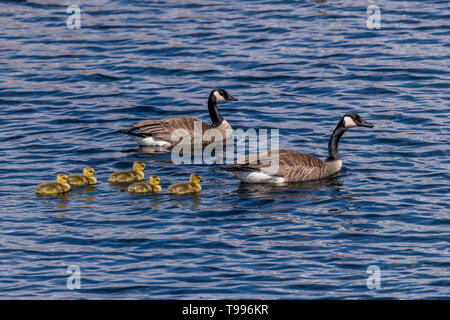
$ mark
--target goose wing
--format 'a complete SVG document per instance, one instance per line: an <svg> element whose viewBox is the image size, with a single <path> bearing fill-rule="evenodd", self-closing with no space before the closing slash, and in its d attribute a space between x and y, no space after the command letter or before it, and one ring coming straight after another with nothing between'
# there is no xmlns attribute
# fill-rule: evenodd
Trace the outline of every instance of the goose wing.
<svg viewBox="0 0 450 320"><path fill-rule="evenodd" d="M171 141L172 133L178 129L182 129L186 130L193 138L194 134L194 130L196 122L200 123L200 127L202 131L202 133L212 127L197 119L190 117L173 117L159 120L149 120L143 121L133 126L133 129L138 129L140 133L147 136L151 136L155 138L167 141Z"/></svg>
<svg viewBox="0 0 450 320"><path fill-rule="evenodd" d="M320 159L314 156L293 150L281 149L278 153L279 160L276 172L271 171L271 160L276 161L276 151L269 151L254 155L247 156L243 159L238 160L237 164L230 165L222 168L228 171L263 171L275 176L279 176L284 177L286 182L291 181L301 181L308 180L312 176L316 176L325 169L325 163Z"/></svg>

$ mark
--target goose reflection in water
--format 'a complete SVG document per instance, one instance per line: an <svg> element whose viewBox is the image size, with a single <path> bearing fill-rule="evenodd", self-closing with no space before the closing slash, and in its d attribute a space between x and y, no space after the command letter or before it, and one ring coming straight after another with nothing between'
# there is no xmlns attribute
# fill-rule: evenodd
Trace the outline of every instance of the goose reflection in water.
<svg viewBox="0 0 450 320"><path fill-rule="evenodd" d="M201 205L202 201L201 194L186 194L184 195L169 195L170 197L171 205L181 208L185 208L185 209L191 206L190 211L193 212L197 212L201 211Z"/></svg>
<svg viewBox="0 0 450 320"><path fill-rule="evenodd" d="M273 198L279 196L279 197L303 199L315 198L315 195L310 191L317 191L326 188L332 188L339 193L340 187L344 184L339 174L326 179L304 182L280 184L258 184L240 183L238 187L234 192L239 194L257 198Z"/></svg>
<svg viewBox="0 0 450 320"><path fill-rule="evenodd" d="M69 198L69 193L64 193L66 194L56 195L35 195L39 198L43 199L47 199L48 201L56 204L57 208L62 209L66 209L68 208Z"/></svg>
<svg viewBox="0 0 450 320"><path fill-rule="evenodd" d="M84 197L83 199L87 201L94 201L96 198L95 192L97 188L96 185L92 185L94 186L88 186L83 188L79 190L80 192L79 194L85 193Z"/></svg>
<svg viewBox="0 0 450 320"><path fill-rule="evenodd" d="M140 147L122 150L121 152L125 153L129 153L133 155L133 156L137 156L143 154L161 154L166 153L168 152L167 148L166 148L148 146L146 147Z"/></svg>

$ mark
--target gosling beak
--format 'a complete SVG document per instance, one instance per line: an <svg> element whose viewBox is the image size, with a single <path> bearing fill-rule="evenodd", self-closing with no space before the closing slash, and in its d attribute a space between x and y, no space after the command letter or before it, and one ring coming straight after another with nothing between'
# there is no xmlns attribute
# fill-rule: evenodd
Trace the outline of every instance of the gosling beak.
<svg viewBox="0 0 450 320"><path fill-rule="evenodd" d="M364 120L361 119L361 121L359 125L360 126L371 128L375 127L373 126L375 125L370 124Z"/></svg>
<svg viewBox="0 0 450 320"><path fill-rule="evenodd" d="M68 177L66 180L69 184L71 181Z"/></svg>
<svg viewBox="0 0 450 320"><path fill-rule="evenodd" d="M226 100L229 101L240 101L238 99L230 95L229 94Z"/></svg>

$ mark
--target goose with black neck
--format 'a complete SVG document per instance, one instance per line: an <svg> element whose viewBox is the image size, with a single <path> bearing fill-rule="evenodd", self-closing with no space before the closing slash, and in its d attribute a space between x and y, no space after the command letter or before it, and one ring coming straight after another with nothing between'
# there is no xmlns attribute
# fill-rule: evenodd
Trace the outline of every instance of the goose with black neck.
<svg viewBox="0 0 450 320"><path fill-rule="evenodd" d="M142 121L128 129L120 130L121 133L131 136L140 146L149 147L156 147L170 149L180 142L189 134L191 138L191 144L201 144L204 146L212 142L216 142L218 135L224 140L228 138L232 133L231 127L218 111L217 104L227 101L239 101L223 89L213 89L208 98L208 110L212 124L210 125L193 117L173 117L157 120L148 120ZM204 133L211 132L209 129L217 129L216 134L209 135ZM195 131L197 127L201 130L200 134Z"/></svg>
<svg viewBox="0 0 450 320"><path fill-rule="evenodd" d="M338 150L338 146L340 139L347 129L355 127L364 127L373 128L373 125L368 123L355 113L346 113L341 119L330 137L328 145L328 156L324 161L314 156L293 150L284 149L273 151L269 151L241 159L238 163L223 167L222 169L232 172L244 183L277 183L298 182L318 180L329 177L339 172L342 167L342 161ZM274 172L274 167L272 161L278 161L276 172Z"/></svg>

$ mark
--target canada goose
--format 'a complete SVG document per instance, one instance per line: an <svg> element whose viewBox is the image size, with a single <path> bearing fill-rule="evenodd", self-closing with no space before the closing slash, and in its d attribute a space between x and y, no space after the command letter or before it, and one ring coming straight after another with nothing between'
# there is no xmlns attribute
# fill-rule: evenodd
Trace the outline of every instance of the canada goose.
<svg viewBox="0 0 450 320"><path fill-rule="evenodd" d="M73 174L69 175L70 185L73 187L84 186L88 186L93 185L97 183L97 179L94 176L95 172L93 168L89 167L85 167L83 170L83 175Z"/></svg>
<svg viewBox="0 0 450 320"><path fill-rule="evenodd" d="M168 193L173 194L180 194L178 195L187 194L193 194L198 193L202 191L202 186L198 183L202 181L201 180L200 176L197 174L191 174L190 177L190 182L179 183L173 184L168 188Z"/></svg>
<svg viewBox="0 0 450 320"><path fill-rule="evenodd" d="M35 190L35 193L39 195L58 195L63 194L69 191L70 191L71 188L69 184L69 179L67 175L65 174L58 174L56 178L56 181L43 183L37 186Z"/></svg>
<svg viewBox="0 0 450 320"><path fill-rule="evenodd" d="M133 170L119 171L112 173L109 177L109 182L114 183L130 183L134 182L143 181L144 179L144 174L143 170L145 169L145 165L143 162L139 161L135 161L133 164Z"/></svg>
<svg viewBox="0 0 450 320"><path fill-rule="evenodd" d="M215 128L219 130L224 140L231 135L231 127L225 119L218 113L217 104L226 101L238 101L238 99L233 97L226 91L222 89L215 89L211 91L208 100L208 111L213 125L207 124L197 119L190 117L174 117L157 120L148 120L142 121L135 125L130 129L120 130L120 132L128 135L135 139L140 146L149 146L167 148L171 148L180 142L182 133L176 134L176 129L184 129L191 135L191 144L198 143L205 145L214 140L209 140L207 136L201 141L194 141L194 123L198 122L197 126L201 129L201 136L209 129ZM133 132L137 130L140 132Z"/></svg>
<svg viewBox="0 0 450 320"><path fill-rule="evenodd" d="M157 176L152 176L149 178L149 182L137 182L133 184L128 187L128 192L133 193L139 194L152 193L157 193L161 192L162 189L160 185L160 178Z"/></svg>
<svg viewBox="0 0 450 320"><path fill-rule="evenodd" d="M373 126L362 119L358 114L352 113L348 113L342 117L329 140L328 147L329 155L327 159L323 161L314 156L291 150L278 150L278 168L276 172L270 171L272 153L274 153L274 159L272 161L276 161L276 152L269 151L259 154L246 157L242 164L235 164L223 167L222 169L233 172L242 182L249 183L274 183L297 182L316 180L328 177L338 172L342 166L342 161L338 151L338 146L339 140L347 129L355 127L365 127L372 128Z"/></svg>

